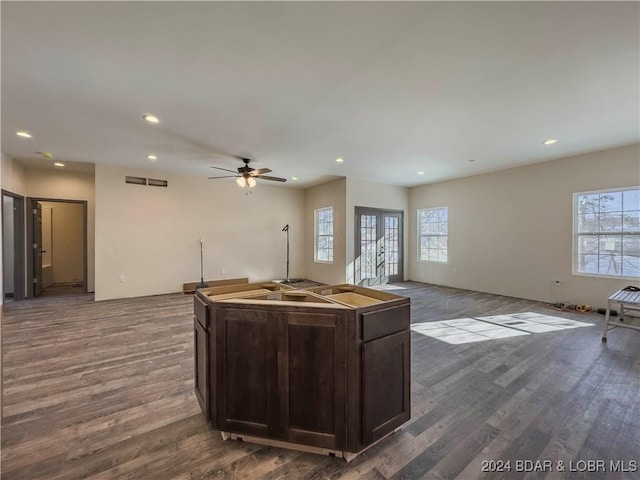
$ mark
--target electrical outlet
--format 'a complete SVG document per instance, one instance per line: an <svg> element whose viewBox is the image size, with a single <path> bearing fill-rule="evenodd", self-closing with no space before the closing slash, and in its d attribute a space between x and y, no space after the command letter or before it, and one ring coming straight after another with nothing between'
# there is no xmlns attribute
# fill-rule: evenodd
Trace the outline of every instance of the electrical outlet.
<svg viewBox="0 0 640 480"><path fill-rule="evenodd" d="M125 280L125 275L119 275L118 280L120 281L118 282L124 283L126 279Z"/></svg>

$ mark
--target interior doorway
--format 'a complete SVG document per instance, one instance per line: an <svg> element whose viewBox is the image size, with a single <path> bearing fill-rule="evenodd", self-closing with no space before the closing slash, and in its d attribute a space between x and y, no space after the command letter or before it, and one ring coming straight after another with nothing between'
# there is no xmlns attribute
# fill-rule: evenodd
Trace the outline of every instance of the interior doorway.
<svg viewBox="0 0 640 480"><path fill-rule="evenodd" d="M24 197L2 190L2 220L3 278L3 298L5 303L14 300L24 299L24 274L25 270L24 261Z"/></svg>
<svg viewBox="0 0 640 480"><path fill-rule="evenodd" d="M355 252L356 264L355 281L356 285L371 286L402 281L404 260L403 255L403 211L377 209L362 207L355 207L356 226L355 239Z"/></svg>
<svg viewBox="0 0 640 480"><path fill-rule="evenodd" d="M27 271L28 297L82 294L87 292L87 201L38 198L27 198L29 208L27 214L27 243L28 247L27 262Z"/></svg>

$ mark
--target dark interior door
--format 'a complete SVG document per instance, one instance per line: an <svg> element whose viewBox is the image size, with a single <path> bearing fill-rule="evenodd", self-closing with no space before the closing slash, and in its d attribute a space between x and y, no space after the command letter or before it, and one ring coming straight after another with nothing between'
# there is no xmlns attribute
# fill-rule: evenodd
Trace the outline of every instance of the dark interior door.
<svg viewBox="0 0 640 480"><path fill-rule="evenodd" d="M24 299L25 292L24 287L25 268L24 263L24 198L2 190L2 221L3 225L2 234L3 263L4 275L3 292L5 300L15 299L18 300Z"/></svg>
<svg viewBox="0 0 640 480"><path fill-rule="evenodd" d="M356 207L356 243L355 247L356 263L356 270L355 275L357 284L369 286L403 281L403 211L384 210L361 207Z"/></svg>
<svg viewBox="0 0 640 480"><path fill-rule="evenodd" d="M32 199L33 237L32 253L33 261L33 296L39 296L42 292L43 277L42 268L42 205L37 201Z"/></svg>

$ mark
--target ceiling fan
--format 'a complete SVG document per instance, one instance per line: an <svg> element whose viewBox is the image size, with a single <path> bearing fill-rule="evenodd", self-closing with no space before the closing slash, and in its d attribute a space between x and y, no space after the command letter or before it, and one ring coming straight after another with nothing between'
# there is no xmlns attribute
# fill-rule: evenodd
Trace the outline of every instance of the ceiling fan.
<svg viewBox="0 0 640 480"><path fill-rule="evenodd" d="M208 177L209 179L228 178L236 177L236 182L239 186L253 188L256 184L256 179L282 182L286 182L286 179L278 177L264 175L271 172L269 168L254 169L248 165L252 159L240 157L236 157L244 162L244 166L237 168L237 173L233 170L227 169L225 168L212 166L212 168L234 173L234 175L229 175L212 177Z"/></svg>

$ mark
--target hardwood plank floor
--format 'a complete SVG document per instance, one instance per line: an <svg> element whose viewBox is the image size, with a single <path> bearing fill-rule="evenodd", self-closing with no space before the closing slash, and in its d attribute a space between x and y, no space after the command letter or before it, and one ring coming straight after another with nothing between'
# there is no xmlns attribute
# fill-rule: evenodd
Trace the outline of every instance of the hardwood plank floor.
<svg viewBox="0 0 640 480"><path fill-rule="evenodd" d="M412 323L486 315L532 311L588 322L595 326L458 345L452 345L412 332L412 419L400 430L348 464L339 459L220 439L219 433L207 429L193 392L192 296L168 295L94 303L92 296L48 297L5 305L2 321L2 387L1 470L3 479L326 479L404 479L583 478L640 479L640 332L624 329L611 330L608 343L601 343L602 315L551 311L543 303L405 281L397 292L412 297ZM553 471L515 472L515 461L552 461ZM604 471L557 472L557 462L580 469L590 460L606 462ZM483 460L512 461L510 472L482 472ZM631 471L636 460L636 471L613 472L610 460Z"/></svg>

